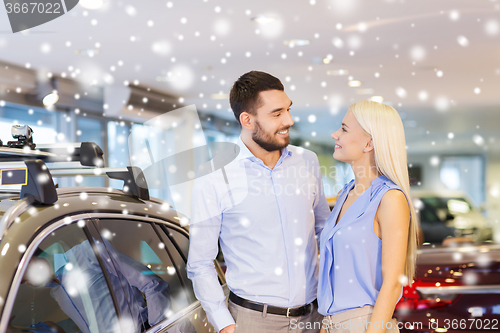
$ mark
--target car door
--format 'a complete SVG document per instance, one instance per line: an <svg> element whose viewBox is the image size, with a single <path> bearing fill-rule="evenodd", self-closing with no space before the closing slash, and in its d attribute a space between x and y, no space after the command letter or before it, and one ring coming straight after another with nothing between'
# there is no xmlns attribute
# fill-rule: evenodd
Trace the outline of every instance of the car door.
<svg viewBox="0 0 500 333"><path fill-rule="evenodd" d="M192 282L187 277L186 265L187 261L189 246L189 237L187 232L183 229L168 223L162 223L158 225L164 233L160 233L163 239L167 238L171 242L165 241L166 246L174 255L174 259L176 263L181 262L178 266L181 275L186 282L186 288L193 299L196 300L193 290ZM196 305L191 311L188 317L194 325L197 332L215 332L215 329L207 321L206 314L197 301L195 301ZM223 287L226 298L229 296L229 290L226 284L224 274L217 261L213 261L218 274L219 282ZM179 328L174 326L178 323L173 325L168 332L185 332L177 329L182 328L182 324L179 323ZM176 252L173 247L178 251Z"/></svg>
<svg viewBox="0 0 500 333"><path fill-rule="evenodd" d="M82 332L86 333L132 331L134 330L121 328L120 317L113 295L109 288L110 283L109 274L103 268L102 258L94 250L96 245L95 240L90 237L84 220L67 218L47 226L33 241L26 252L27 258L20 263L21 280L14 278L11 289L14 296L7 331L12 332Z"/></svg>
<svg viewBox="0 0 500 333"><path fill-rule="evenodd" d="M422 202L422 204L418 212L419 217L420 221L420 226L422 230L424 237L424 242L429 243L441 243L445 238L450 237L455 237L455 228L449 227L438 216L430 205Z"/></svg>
<svg viewBox="0 0 500 333"><path fill-rule="evenodd" d="M189 243L187 233L177 226L160 220L144 217L107 214L93 214L93 221L106 248L109 255L109 260L114 263L122 282L115 294L124 290L134 316L138 316L142 321L141 331L160 332L214 332L213 328L208 322L205 314L195 297L191 283L187 276L185 267Z"/></svg>

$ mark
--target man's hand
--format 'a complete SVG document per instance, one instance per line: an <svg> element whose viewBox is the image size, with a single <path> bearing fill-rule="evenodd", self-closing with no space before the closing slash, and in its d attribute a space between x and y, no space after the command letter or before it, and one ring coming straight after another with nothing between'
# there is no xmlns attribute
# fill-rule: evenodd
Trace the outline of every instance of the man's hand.
<svg viewBox="0 0 500 333"><path fill-rule="evenodd" d="M220 333L234 333L235 329L236 326L234 325L231 325L227 326L220 331Z"/></svg>

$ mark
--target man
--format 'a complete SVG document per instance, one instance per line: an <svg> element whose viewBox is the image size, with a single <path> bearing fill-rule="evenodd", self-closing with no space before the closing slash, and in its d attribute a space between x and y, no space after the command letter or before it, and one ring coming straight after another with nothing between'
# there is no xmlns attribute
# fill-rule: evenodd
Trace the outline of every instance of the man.
<svg viewBox="0 0 500 333"><path fill-rule="evenodd" d="M290 114L291 102L278 79L264 72L253 71L243 75L234 83L230 95L230 105L241 126L241 135L237 143L239 152L231 163L205 176L196 179L193 187L190 247L187 269L189 277L193 282L195 292L215 329L223 333L242 332L288 332L290 328L295 332L319 332L321 317L317 312L316 296L318 268L318 251L317 242L329 212L329 208L323 192L322 180L316 155L310 151L289 145L289 129L294 123ZM226 277L228 286L231 291L228 309L213 263L218 251L219 240L227 267Z"/></svg>

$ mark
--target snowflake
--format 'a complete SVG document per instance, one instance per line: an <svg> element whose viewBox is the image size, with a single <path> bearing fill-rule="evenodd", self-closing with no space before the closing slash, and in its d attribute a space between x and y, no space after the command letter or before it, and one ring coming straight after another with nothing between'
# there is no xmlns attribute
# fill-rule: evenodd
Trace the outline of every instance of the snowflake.
<svg viewBox="0 0 500 333"><path fill-rule="evenodd" d="M418 62L419 61L421 61L425 59L427 54L425 49L423 46L419 45L416 45L411 48L410 53L411 59Z"/></svg>
<svg viewBox="0 0 500 333"><path fill-rule="evenodd" d="M458 44L462 46L463 47L467 47L469 44L469 40L464 36L458 36L457 39Z"/></svg>

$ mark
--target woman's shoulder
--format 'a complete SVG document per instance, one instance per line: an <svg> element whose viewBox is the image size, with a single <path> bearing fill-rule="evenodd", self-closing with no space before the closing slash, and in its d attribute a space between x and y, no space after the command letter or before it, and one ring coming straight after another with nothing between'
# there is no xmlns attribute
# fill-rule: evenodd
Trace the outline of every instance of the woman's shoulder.
<svg viewBox="0 0 500 333"><path fill-rule="evenodd" d="M405 211L409 208L408 198L400 186L395 183L387 177L383 176L384 180L383 183L384 189L381 194L380 201L379 210L391 212L395 209L401 209Z"/></svg>
<svg viewBox="0 0 500 333"><path fill-rule="evenodd" d="M387 192L399 192L394 195L389 193L389 197L401 195L405 198L406 202L406 197L401 187L384 175L382 175L374 180L372 183L371 197L370 200L372 201L376 201L378 206L379 201L386 197ZM387 199L385 201L390 200L392 199Z"/></svg>
<svg viewBox="0 0 500 333"><path fill-rule="evenodd" d="M397 217L401 217L403 219L410 216L410 210L408 202L405 194L400 190L394 189L390 189L385 193L381 199L380 204L378 208L377 217L379 221L392 220L397 220Z"/></svg>

